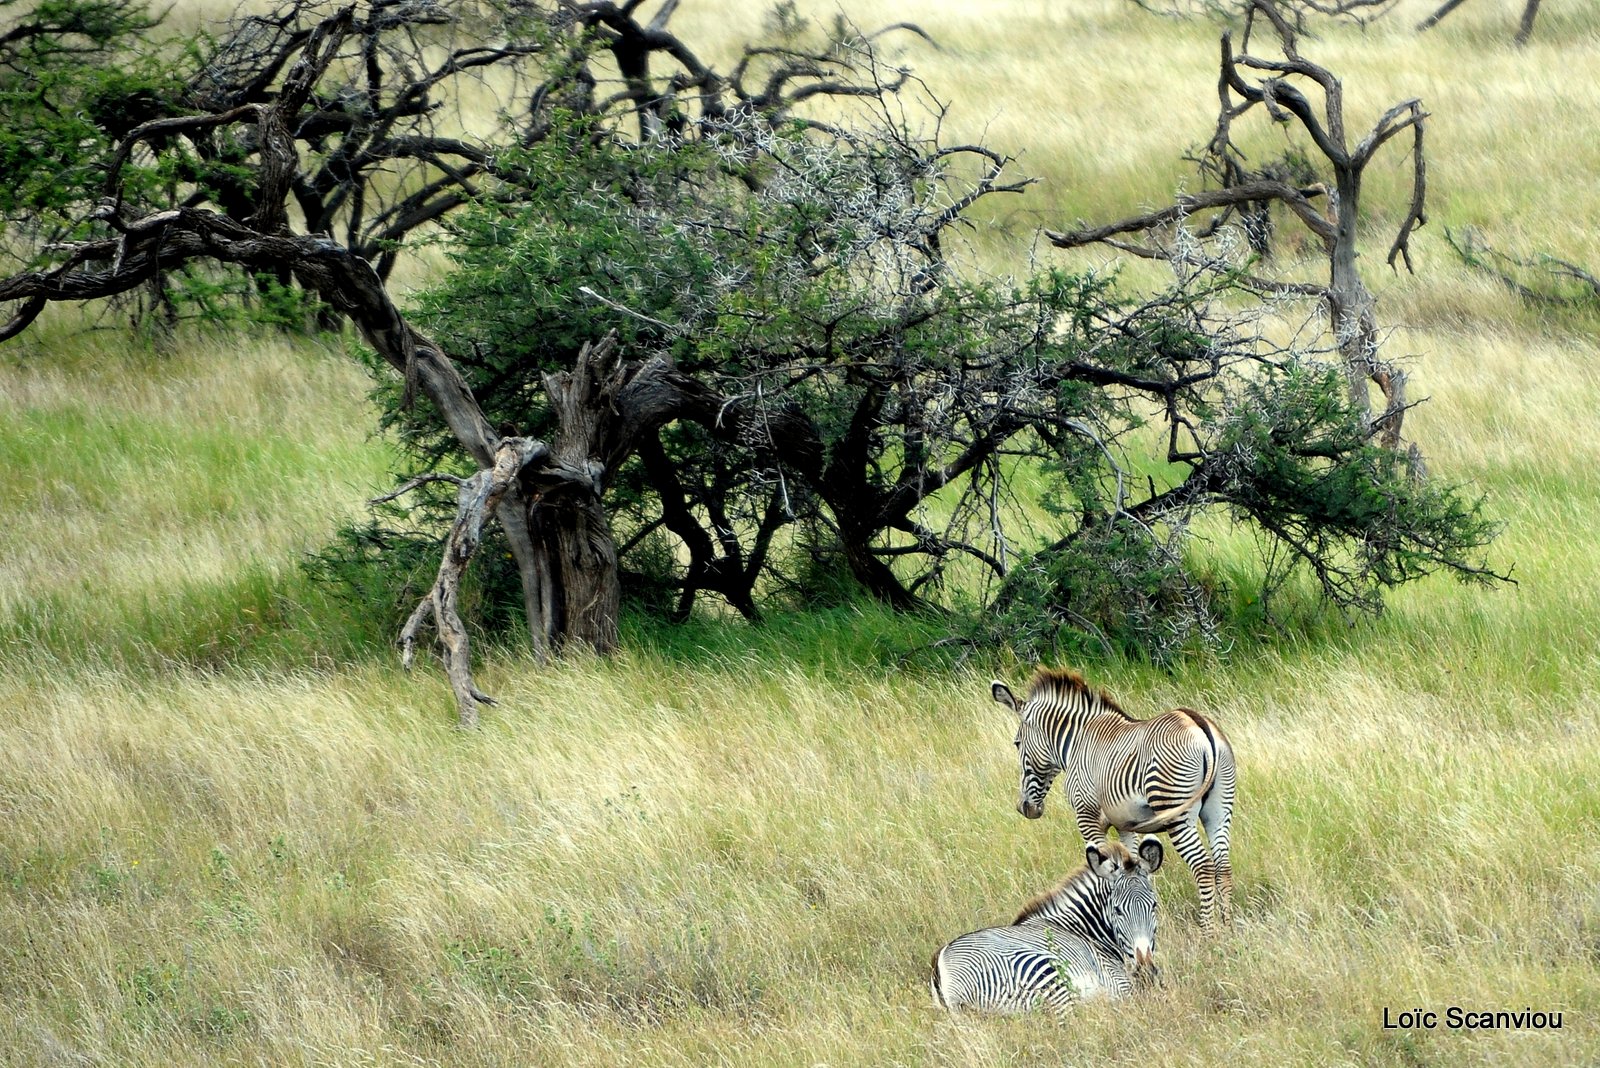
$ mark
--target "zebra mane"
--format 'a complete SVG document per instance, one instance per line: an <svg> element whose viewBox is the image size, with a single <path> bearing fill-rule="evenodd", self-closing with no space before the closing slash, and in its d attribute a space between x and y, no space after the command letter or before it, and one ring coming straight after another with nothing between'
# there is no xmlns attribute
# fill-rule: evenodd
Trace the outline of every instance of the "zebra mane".
<svg viewBox="0 0 1600 1068"><path fill-rule="evenodd" d="M1096 877L1086 864L1062 880L1057 886L1038 895L1025 905L1012 923L1014 927L1046 911L1050 906L1063 897L1070 896L1084 884L1093 881ZM1101 853L1126 871L1138 865L1138 859L1119 841L1107 840L1099 843Z"/></svg>
<svg viewBox="0 0 1600 1068"><path fill-rule="evenodd" d="M1029 683L1028 696L1029 701L1040 694L1059 700L1077 697L1100 706L1102 710L1120 715L1129 720L1134 719L1113 698L1103 691L1092 688L1079 673L1069 670L1048 668L1040 666Z"/></svg>

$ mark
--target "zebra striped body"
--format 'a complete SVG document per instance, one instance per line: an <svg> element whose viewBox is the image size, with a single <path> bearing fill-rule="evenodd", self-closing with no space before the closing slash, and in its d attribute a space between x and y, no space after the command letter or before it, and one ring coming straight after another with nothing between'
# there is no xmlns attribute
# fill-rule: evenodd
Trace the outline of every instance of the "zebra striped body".
<svg viewBox="0 0 1600 1068"><path fill-rule="evenodd" d="M1079 999L1126 996L1133 991L1136 978L1154 977L1156 898L1150 876L1160 865L1162 853L1159 841L1144 841L1137 858L1116 841L1086 848L1087 866L1023 909L1012 926L989 928L965 934L942 947L933 958L932 990L936 1003L952 1009L963 1008L996 1013L1020 1012L1042 1004L1061 1011Z"/></svg>
<svg viewBox="0 0 1600 1068"><path fill-rule="evenodd" d="M1198 883L1202 929L1230 921L1232 882L1229 840L1236 776L1233 751L1225 735L1206 716L1181 708L1146 720L1136 720L1074 673L1040 669L1031 681L1026 700L1020 702L1002 682L991 684L994 698L1020 715L1016 743L1022 768L1018 810L1029 819L1040 818L1048 790L1059 775L1086 843L1104 842L1108 827L1127 835L1166 833Z"/></svg>

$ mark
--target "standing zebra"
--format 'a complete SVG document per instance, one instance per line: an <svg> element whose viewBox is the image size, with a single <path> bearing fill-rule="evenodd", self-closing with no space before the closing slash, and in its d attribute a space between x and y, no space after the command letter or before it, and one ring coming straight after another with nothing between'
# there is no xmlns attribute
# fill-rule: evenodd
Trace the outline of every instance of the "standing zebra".
<svg viewBox="0 0 1600 1068"><path fill-rule="evenodd" d="M1133 719L1105 694L1092 690L1076 673L1040 668L1032 678L1025 701L1019 701L1002 681L992 682L992 697L1020 715L1015 742L1022 767L1018 811L1030 820L1042 816L1046 794L1058 774L1065 773L1064 788L1086 843L1102 842L1112 825L1124 834L1167 833L1197 881L1203 931L1231 919L1232 876L1228 845L1235 788L1234 753L1224 733L1204 715L1180 708L1146 720Z"/></svg>
<svg viewBox="0 0 1600 1068"><path fill-rule="evenodd" d="M1086 847L1086 866L1026 906L1011 926L989 928L962 935L941 948L933 957L931 985L935 1003L951 1009L964 1008L1003 1013L1019 1012L1043 1003L1058 1011L1083 998L1127 996L1136 980L1155 976L1156 897L1150 876L1162 864L1161 842L1150 838L1141 844L1137 858L1117 841Z"/></svg>

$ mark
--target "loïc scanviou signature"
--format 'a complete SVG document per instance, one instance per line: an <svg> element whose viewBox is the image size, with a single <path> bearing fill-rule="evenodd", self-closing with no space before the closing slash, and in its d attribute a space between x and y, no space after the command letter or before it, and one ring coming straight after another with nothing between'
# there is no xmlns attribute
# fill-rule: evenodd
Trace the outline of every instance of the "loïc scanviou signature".
<svg viewBox="0 0 1600 1068"><path fill-rule="evenodd" d="M1562 1011L1534 1010L1530 1005L1517 1010L1472 1009L1451 1005L1440 1011L1424 1009L1420 1007L1396 1011L1386 1006L1383 1010L1383 1029L1432 1030L1442 1026L1448 1029L1481 1030L1486 1029L1559 1030L1563 1027Z"/></svg>

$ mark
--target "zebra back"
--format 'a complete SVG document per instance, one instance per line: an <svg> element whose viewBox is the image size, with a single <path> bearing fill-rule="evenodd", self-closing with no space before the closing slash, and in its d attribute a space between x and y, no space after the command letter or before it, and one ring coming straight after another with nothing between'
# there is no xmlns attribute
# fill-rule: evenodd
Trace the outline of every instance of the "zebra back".
<svg viewBox="0 0 1600 1068"><path fill-rule="evenodd" d="M1051 787L1059 778L1079 831L1087 842L1102 841L1112 826L1125 834L1167 834L1194 875L1201 902L1201 927L1208 930L1229 920L1233 879L1229 843L1237 778L1233 748L1221 728L1207 716L1181 707L1142 720L1132 717L1106 693L1094 689L1076 672L1040 667L1031 679L1025 700L1019 700L1003 681L991 682L991 697L1017 714L1016 746L1020 771L1016 810L1029 820L1042 818Z"/></svg>

